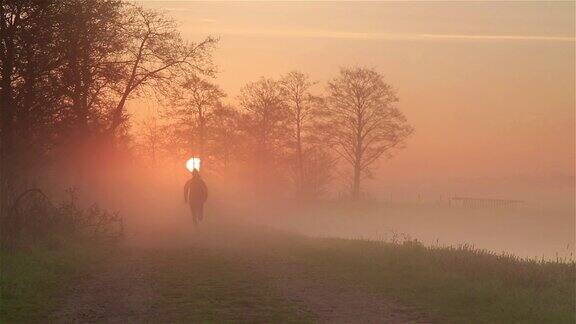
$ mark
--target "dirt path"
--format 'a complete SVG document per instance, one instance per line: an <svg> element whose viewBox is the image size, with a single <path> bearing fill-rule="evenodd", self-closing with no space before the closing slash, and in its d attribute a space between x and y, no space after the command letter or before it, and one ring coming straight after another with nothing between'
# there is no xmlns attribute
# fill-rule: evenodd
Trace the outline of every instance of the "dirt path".
<svg viewBox="0 0 576 324"><path fill-rule="evenodd" d="M137 251L125 249L108 259L106 264L95 265L93 274L81 282L70 292L70 296L62 307L55 315L55 322L69 323L144 323L151 315L152 306L156 297L143 251Z"/></svg>
<svg viewBox="0 0 576 324"><path fill-rule="evenodd" d="M180 281L186 279L181 273L209 271L211 269L198 269L197 263L193 266L185 264L192 258L204 257L203 254L220 255L224 258L232 258L239 268L245 269L250 276L240 280L251 282L269 287L269 295L277 295L287 302L298 306L304 312L313 314L314 321L325 323L429 323L426 317L418 311L404 307L354 286L329 279L315 280L308 276L309 268L283 257L282 253L267 248L268 241L262 241L250 232L227 231L200 234L187 242L187 246L181 246L182 240L174 240L181 243L171 247L164 246L160 252L156 249L128 247L122 249L105 264L97 268L97 273L83 281L72 291L68 300L55 315L56 322L77 323L115 323L174 322L178 312L194 312L189 303L184 302L185 298L182 294L192 293L193 288L166 294L159 294L155 271L162 271L163 278L174 278L169 285L178 286L188 284ZM172 256L175 260L183 259L177 265L161 266L159 256ZM205 285L213 285L215 289L222 289L219 282L213 280L202 283L202 289L209 289ZM245 309L234 307L235 312L251 312L250 306L246 305ZM172 305L168 312L158 305ZM218 314L219 309L214 309L214 317ZM239 292L229 292L224 288L223 294ZM186 252L194 250L194 256ZM225 240L214 238L225 236Z"/></svg>
<svg viewBox="0 0 576 324"><path fill-rule="evenodd" d="M317 317L318 322L327 323L430 323L426 316L416 310L401 306L397 303L369 293L356 287L328 280L322 281L307 279L305 274L307 270L295 264L283 264L284 271L278 271L278 265L273 265L266 270L277 278L272 281L287 298L304 303Z"/></svg>

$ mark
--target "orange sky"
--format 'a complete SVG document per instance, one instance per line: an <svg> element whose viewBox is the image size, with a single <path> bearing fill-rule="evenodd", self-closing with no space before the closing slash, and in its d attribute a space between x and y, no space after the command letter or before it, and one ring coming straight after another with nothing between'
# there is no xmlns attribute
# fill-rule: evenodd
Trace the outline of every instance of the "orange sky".
<svg viewBox="0 0 576 324"><path fill-rule="evenodd" d="M400 99L399 105L416 129L406 148L394 158L382 164L379 177L392 182L405 181L423 182L442 178L511 177L536 178L574 175L575 45L574 2L339 2L239 2L145 1L144 6L163 9L179 21L183 35L192 40L208 35L220 36L221 41L215 57L221 71L217 81L234 100L241 86L262 76L276 77L293 69L303 70L322 83L332 76L344 65L365 65L378 69L398 91ZM144 105L132 103L132 110L146 111L154 108L154 104Z"/></svg>

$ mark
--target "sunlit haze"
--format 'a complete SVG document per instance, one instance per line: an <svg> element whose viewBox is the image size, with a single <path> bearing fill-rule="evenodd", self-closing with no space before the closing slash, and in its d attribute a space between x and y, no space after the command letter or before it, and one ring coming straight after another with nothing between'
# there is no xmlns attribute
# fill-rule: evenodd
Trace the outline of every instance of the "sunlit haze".
<svg viewBox="0 0 576 324"><path fill-rule="evenodd" d="M227 101L234 102L241 86L262 76L275 77L294 69L301 69L322 85L343 66L366 65L376 68L398 91L401 108L415 127L417 135L410 139L405 150L391 160L383 161L378 173L381 183L368 183L377 190L401 191L405 185L436 195L442 192L433 188L441 185L447 193L470 190L463 182L489 196L516 185L537 190L543 186L570 187L574 180L574 122L575 46L574 3L568 2L313 2L249 2L143 1L145 6L164 10L179 22L184 37L194 40L210 35L221 38L214 59L220 70L216 80L228 94ZM136 116L143 114L139 102L131 106ZM158 108L150 103L144 111L150 112ZM529 193L516 193L515 199Z"/></svg>
<svg viewBox="0 0 576 324"><path fill-rule="evenodd" d="M10 0L1 0L0 11L0 323L567 323L576 324L576 1L362 1Z"/></svg>

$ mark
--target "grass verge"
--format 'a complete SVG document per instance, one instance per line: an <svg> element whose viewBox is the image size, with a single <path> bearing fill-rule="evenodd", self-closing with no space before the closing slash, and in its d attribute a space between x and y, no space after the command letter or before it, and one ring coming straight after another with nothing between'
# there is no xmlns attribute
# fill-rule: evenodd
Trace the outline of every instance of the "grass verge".
<svg viewBox="0 0 576 324"><path fill-rule="evenodd" d="M457 248L429 248L412 241L401 244L338 239L309 239L291 243L288 253L294 256L294 260L308 268L308 275L315 280L337 280L344 285L354 285L407 305L422 309L438 322L469 323L574 323L576 319L575 313L576 299L576 265L572 263L540 262L493 254L464 246Z"/></svg>
<svg viewBox="0 0 576 324"><path fill-rule="evenodd" d="M56 249L49 249L38 247L22 250L12 253L0 252L1 273L0 278L0 323L36 323L45 321L65 298L67 290L76 282L76 278L87 272L90 261L94 259L95 252L87 246L74 245Z"/></svg>

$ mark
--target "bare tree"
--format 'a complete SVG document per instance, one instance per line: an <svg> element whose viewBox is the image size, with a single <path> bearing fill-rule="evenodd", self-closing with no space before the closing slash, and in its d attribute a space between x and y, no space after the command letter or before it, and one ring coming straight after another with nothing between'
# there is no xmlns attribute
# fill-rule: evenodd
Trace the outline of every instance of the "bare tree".
<svg viewBox="0 0 576 324"><path fill-rule="evenodd" d="M189 134L186 141L188 147L192 148L194 155L204 159L209 138L209 124L214 116L215 110L221 107L221 100L227 95L216 85L195 75L188 75L184 80L175 93L172 107L168 110L167 115L172 120L176 127L187 131Z"/></svg>
<svg viewBox="0 0 576 324"><path fill-rule="evenodd" d="M244 143L239 124L240 118L239 112L231 106L227 105L218 105L213 112L213 116L209 125L209 131L210 135L209 148L210 155L209 160L214 167L214 169L218 169L222 174L227 175L234 162L238 162L242 157L242 149Z"/></svg>
<svg viewBox="0 0 576 324"><path fill-rule="evenodd" d="M12 1L0 6L0 29L1 45L0 50L1 74L0 109L1 107L0 159L1 157L0 166L0 205L2 218L6 217L8 212L8 205L12 202L11 191L15 181L12 169L14 156L15 118L17 110L15 103L15 89L14 81L16 72L17 56L17 46L19 32L22 27L22 16L25 15L25 5L16 1Z"/></svg>
<svg viewBox="0 0 576 324"><path fill-rule="evenodd" d="M285 75L280 81L281 88L284 99L289 109L291 126L293 130L293 136L296 165L296 172L295 180L297 197L301 198L305 190L306 182L304 161L305 161L304 153L306 149L304 143L314 130L313 123L314 123L315 111L318 106L319 98L311 94L311 88L316 84L310 80L309 76L301 72L293 71Z"/></svg>
<svg viewBox="0 0 576 324"><path fill-rule="evenodd" d="M155 92L165 93L178 76L195 74L212 75L215 69L212 63L211 52L218 40L210 36L198 43L192 42L183 42L173 20L156 11L147 9L134 5L126 5L125 20L123 29L129 38L129 42L124 53L116 63L125 65L128 72L118 86L119 99L112 111L110 118L111 122L109 130L113 134L125 119L124 110L125 104L132 94L145 88Z"/></svg>
<svg viewBox="0 0 576 324"><path fill-rule="evenodd" d="M408 136L413 133L413 128L408 124L406 118L395 105L399 100L393 88L385 82L383 76L372 69L356 67L354 68L342 68L338 76L328 82L327 108L330 110L329 127L333 141L333 147L340 157L352 166L352 199L358 200L360 196L361 182L362 177L368 174L376 161L383 156L391 156L394 149L400 148Z"/></svg>
<svg viewBox="0 0 576 324"><path fill-rule="evenodd" d="M322 196L328 191L328 187L334 177L335 169L337 160L324 144L316 144L307 147L303 155L303 172L304 184L302 190L302 197L305 199L316 199Z"/></svg>
<svg viewBox="0 0 576 324"><path fill-rule="evenodd" d="M242 109L242 127L252 148L252 159L254 162L254 169L257 173L255 179L258 183L258 185L262 185L265 181L263 172L273 172L284 152L286 146L288 130L288 123L289 113L283 97L280 85L277 81L271 79L261 78L260 80L248 84L242 88L239 98L240 106Z"/></svg>
<svg viewBox="0 0 576 324"><path fill-rule="evenodd" d="M115 95L115 88L122 80L127 71L125 65L116 62L126 49L126 45L129 41L129 37L122 31L124 19L122 2L115 0L94 0L90 1L62 1L62 10L57 18L58 24L59 41L56 45L60 48L61 66L59 71L60 79L60 85L63 96L62 107L64 120L74 132L69 136L75 139L74 147L88 142L88 138L97 133L104 127L105 116L112 108Z"/></svg>
<svg viewBox="0 0 576 324"><path fill-rule="evenodd" d="M5 0L0 2L0 217L5 217L12 202L12 196L16 190L20 190L26 176L30 176L30 171L50 150L54 118L59 95L52 90L56 87L54 73L59 65L59 56L54 45L56 30L52 19L61 9L58 1Z"/></svg>
<svg viewBox="0 0 576 324"><path fill-rule="evenodd" d="M181 38L173 21L157 11L147 10L123 0L2 0L0 7L0 217L5 217L14 200L10 196L46 178L60 168L67 172L58 175L60 181L77 180L60 177L71 174L69 166L76 168L80 175L93 168L93 156L103 152L97 148L107 149L108 141L87 141L105 134L107 139L117 137L122 145L127 145L128 117L125 112L126 102L138 94L165 94L183 76L196 74L206 76L215 73L210 54L217 40L210 37L196 43L188 43ZM117 146L118 156L129 151ZM98 170L111 170L100 165ZM87 173L93 179L99 175ZM91 144L104 144L98 148Z"/></svg>
<svg viewBox="0 0 576 324"><path fill-rule="evenodd" d="M138 144L139 150L144 156L148 158L153 168L154 168L158 165L158 161L160 157L162 148L164 147L165 138L162 126L158 124L158 119L155 117L149 117L140 123L138 135Z"/></svg>
<svg viewBox="0 0 576 324"><path fill-rule="evenodd" d="M214 67L211 60L211 52L217 42L215 38L209 37L197 43L184 41L181 37L174 21L158 11L146 9L136 5L117 0L71 0L62 2L62 12L57 21L61 40L59 44L63 63L61 80L67 100L63 103L70 106L73 113L71 119L80 133L93 133L105 128L108 134L115 134L121 129L126 120L125 109L126 102L136 94L159 94L166 95L181 75L198 74L213 75Z"/></svg>
<svg viewBox="0 0 576 324"><path fill-rule="evenodd" d="M69 106L72 113L64 114L77 133L69 135L72 167L76 169L75 183L81 186L88 184L90 177L90 162L95 154L105 153L108 160L122 157L123 147L127 145L128 116L125 111L126 102L138 95L167 95L179 81L181 77L194 74L213 75L214 69L211 59L211 52L216 43L216 39L209 37L197 43L183 41L173 20L160 12L119 0L66 0L63 13L59 18L62 32L61 50L64 64L61 75L65 95L64 107ZM115 146L109 145L115 140Z"/></svg>

